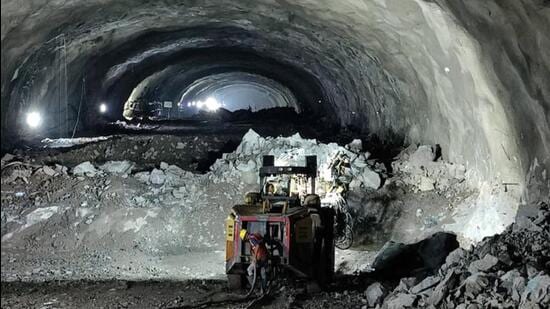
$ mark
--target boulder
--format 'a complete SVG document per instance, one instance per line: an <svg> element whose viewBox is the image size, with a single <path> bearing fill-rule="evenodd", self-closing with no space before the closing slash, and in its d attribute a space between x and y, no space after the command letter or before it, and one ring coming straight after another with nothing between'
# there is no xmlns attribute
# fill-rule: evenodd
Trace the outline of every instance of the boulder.
<svg viewBox="0 0 550 309"><path fill-rule="evenodd" d="M435 181L432 179L428 177L422 176L419 184L418 187L419 190L424 192L426 191L430 191L435 189Z"/></svg>
<svg viewBox="0 0 550 309"><path fill-rule="evenodd" d="M165 179L165 183L172 186L179 186L185 183L186 179L192 174L190 172L186 171L175 165L169 165L164 169L164 173L166 177Z"/></svg>
<svg viewBox="0 0 550 309"><path fill-rule="evenodd" d="M100 169L106 172L113 174L120 174L118 175L130 174L134 166L134 163L124 160L126 161L109 161L104 164L100 167Z"/></svg>
<svg viewBox="0 0 550 309"><path fill-rule="evenodd" d="M386 300L384 304L384 308L391 309L395 309L408 308L413 307L415 301L417 297L414 295L402 293L401 293L391 298Z"/></svg>
<svg viewBox="0 0 550 309"><path fill-rule="evenodd" d="M162 185L165 181L166 180L166 176L163 171L155 168L155 169L152 170L150 175L149 180L152 184L158 185Z"/></svg>
<svg viewBox="0 0 550 309"><path fill-rule="evenodd" d="M357 153L361 152L363 147L361 139L354 139L354 140L346 145L345 144L345 148Z"/></svg>
<svg viewBox="0 0 550 309"><path fill-rule="evenodd" d="M385 294L385 290L383 286L379 282L375 282L368 287L365 292L365 295L367 299L368 306L373 307L374 307L380 304L383 300L383 298Z"/></svg>
<svg viewBox="0 0 550 309"><path fill-rule="evenodd" d="M435 273L444 262L448 254L459 246L456 235L442 232L438 232L428 238L416 243L407 245L393 242L391 241L386 243L375 258L373 265L375 271L373 275L382 278L390 279L393 278L400 278L408 276L416 276L420 277Z"/></svg>
<svg viewBox="0 0 550 309"><path fill-rule="evenodd" d="M405 278L401 278L398 285L394 290L394 292L408 292L410 288L412 288L415 284L417 282L416 278L412 277L409 277Z"/></svg>
<svg viewBox="0 0 550 309"><path fill-rule="evenodd" d="M518 303L521 299L521 295L522 295L526 285L526 279L523 277L518 277L514 279L512 286L512 299Z"/></svg>
<svg viewBox="0 0 550 309"><path fill-rule="evenodd" d="M466 253L464 249L462 248L457 248L448 255L445 261L446 264L448 265L452 265L460 263L465 256Z"/></svg>
<svg viewBox="0 0 550 309"><path fill-rule="evenodd" d="M478 271L486 272L490 270L499 263L499 259L490 254L486 254L483 259L478 260L473 262L469 265L468 270L469 272L473 273L480 272Z"/></svg>
<svg viewBox="0 0 550 309"><path fill-rule="evenodd" d="M418 294L426 290L435 286L440 282L440 278L436 276L428 276L423 280L419 283L410 289L411 294Z"/></svg>
<svg viewBox="0 0 550 309"><path fill-rule="evenodd" d="M176 147L176 149L180 150L185 148L185 144L181 142L177 142Z"/></svg>
<svg viewBox="0 0 550 309"><path fill-rule="evenodd" d="M141 182L146 183L149 181L150 177L150 172L145 171L143 172L139 172L135 174L134 175L134 176L137 180Z"/></svg>
<svg viewBox="0 0 550 309"><path fill-rule="evenodd" d="M172 191L173 196L176 198L181 199L185 198L189 195L185 187L183 186L178 188L177 188Z"/></svg>
<svg viewBox="0 0 550 309"><path fill-rule="evenodd" d="M58 174L58 172L52 168L46 165L45 164L42 168L42 172L47 175L50 176L54 176Z"/></svg>
<svg viewBox="0 0 550 309"><path fill-rule="evenodd" d="M436 155L432 147L433 146L426 145L422 145L417 148L415 152L411 154L409 158L409 162L413 165L420 166L425 166L434 161L436 157Z"/></svg>
<svg viewBox="0 0 550 309"><path fill-rule="evenodd" d="M352 168L355 170L361 170L367 167L368 165L366 156L363 154L359 154L351 163Z"/></svg>
<svg viewBox="0 0 550 309"><path fill-rule="evenodd" d="M484 291L489 285L489 281L486 274L482 272L478 272L473 274L466 278L463 284L465 289L465 294L467 297L474 298L480 293Z"/></svg>
<svg viewBox="0 0 550 309"><path fill-rule="evenodd" d="M253 154L254 149L259 147L261 136L251 129L249 129L249 131L244 135L240 144L235 151L239 154L243 154L248 155Z"/></svg>
<svg viewBox="0 0 550 309"><path fill-rule="evenodd" d="M15 156L9 153L6 153L0 160L2 165L11 161L15 158Z"/></svg>
<svg viewBox="0 0 550 309"><path fill-rule="evenodd" d="M512 269L500 277L501 283L502 281L501 286L504 287L511 295L512 291L513 285L516 278L522 277L520 273L517 269Z"/></svg>
<svg viewBox="0 0 550 309"><path fill-rule="evenodd" d="M349 184L349 188L352 190L356 189L361 188L362 182L356 178L354 178Z"/></svg>
<svg viewBox="0 0 550 309"><path fill-rule="evenodd" d="M535 308L539 307L546 308L550 305L550 276L546 274L540 273L540 274L529 280L521 296L521 303L522 307L529 308Z"/></svg>
<svg viewBox="0 0 550 309"><path fill-rule="evenodd" d="M245 163L246 162L242 162L237 165L236 169L242 172L248 172L255 171L256 167L256 162L253 160L249 160Z"/></svg>
<svg viewBox="0 0 550 309"><path fill-rule="evenodd" d="M376 189L380 188L381 184L381 179L378 173L377 173L373 171L368 168L365 168L358 178L362 182L365 187L369 188Z"/></svg>
<svg viewBox="0 0 550 309"><path fill-rule="evenodd" d="M454 289L457 282L457 276L454 270L449 270L445 276L437 285L433 290L433 292L429 298L428 303L432 305L437 307L446 297L450 290Z"/></svg>
<svg viewBox="0 0 550 309"><path fill-rule="evenodd" d="M55 164L55 171L58 173L66 175L68 170L69 169L65 166L59 164Z"/></svg>
<svg viewBox="0 0 550 309"><path fill-rule="evenodd" d="M89 177L91 177L95 176L98 172L98 171L91 162L87 161L86 161L74 167L72 171L74 175L80 176L85 175Z"/></svg>

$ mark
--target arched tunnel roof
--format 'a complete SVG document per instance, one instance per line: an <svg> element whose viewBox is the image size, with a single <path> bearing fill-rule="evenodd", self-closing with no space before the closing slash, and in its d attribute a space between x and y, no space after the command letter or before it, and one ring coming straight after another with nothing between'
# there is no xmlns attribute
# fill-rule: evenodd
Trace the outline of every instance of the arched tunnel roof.
<svg viewBox="0 0 550 309"><path fill-rule="evenodd" d="M259 75L242 72L226 72L207 76L197 80L183 90L179 102L181 104L187 104L196 97L204 99L211 95L217 97L227 102L226 108L230 110L246 109L248 107L252 110L273 107L291 107L299 112L301 109L292 92L281 84L271 79ZM236 102L231 101L231 96L238 96L240 92L253 93L257 97L262 96L267 98L266 102L261 102L265 105L256 106L252 101L249 105L244 99L237 98Z"/></svg>
<svg viewBox="0 0 550 309"><path fill-rule="evenodd" d="M28 110L40 110L45 116L42 135L71 132L78 116L80 129L94 127L100 119L96 106L102 100L109 100L119 113L132 90L146 79L163 70L173 71L175 80L192 79L186 70L177 70L191 64L189 60L202 54L221 55L227 52L235 53L232 61L248 62L249 71L274 79L291 89L305 109L317 111L344 126L350 125L383 137L400 136L410 142L439 143L451 160L464 163L472 173L472 179L497 179L501 181L523 183L528 172L535 164L550 167L550 62L549 49L550 10L547 2L534 0L478 1L369 0L365 1L215 1L98 1L28 2L2 0L2 148L37 132L28 132L21 119ZM205 64L220 57L218 64L200 72L213 72L230 64L221 57L202 56ZM273 70L262 70L263 64L272 66Z"/></svg>
<svg viewBox="0 0 550 309"><path fill-rule="evenodd" d="M227 72L244 72L265 77L289 89L296 97L305 111L315 112L326 115L335 115L330 105L321 105L317 102L331 99L317 79L301 68L279 62L274 59L265 57L239 49L231 48L225 48L221 51L213 48L187 50L168 61L169 65L156 67L162 69L151 74L147 72L142 76L147 76L136 86L135 81L136 70L123 70L120 66L108 73L110 80L103 86L104 92L100 97L99 101L113 101L118 103L126 101L132 89L148 87L147 94L141 94L148 98L154 97L162 101L167 100L177 102L181 97L185 88L201 78Z"/></svg>

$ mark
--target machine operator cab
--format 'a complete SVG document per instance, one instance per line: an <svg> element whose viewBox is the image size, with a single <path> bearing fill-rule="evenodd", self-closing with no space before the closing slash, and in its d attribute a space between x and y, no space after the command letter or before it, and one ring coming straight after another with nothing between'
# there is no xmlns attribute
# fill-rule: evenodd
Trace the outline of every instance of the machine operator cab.
<svg viewBox="0 0 550 309"><path fill-rule="evenodd" d="M313 200L311 196L315 194L315 179L317 171L317 165L316 156L306 156L306 166L274 166L274 156L263 156L263 165L260 171L260 182L261 186L260 199L267 203L269 207L267 211L274 212L281 210L280 208L286 205L286 209L301 206L306 206L305 203Z"/></svg>

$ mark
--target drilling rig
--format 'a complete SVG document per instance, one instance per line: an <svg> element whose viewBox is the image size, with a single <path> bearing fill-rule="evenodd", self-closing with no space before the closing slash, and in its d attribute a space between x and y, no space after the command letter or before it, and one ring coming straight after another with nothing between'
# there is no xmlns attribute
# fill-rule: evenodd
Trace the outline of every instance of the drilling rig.
<svg viewBox="0 0 550 309"><path fill-rule="evenodd" d="M334 222L335 214L333 208L321 207L320 197L315 194L315 180L317 176L317 156L306 156L306 166L274 166L274 156L264 156L262 166L259 171L260 183L260 191L246 193L244 203L234 206L226 221L226 270L230 288L235 289L242 288L248 265L251 261L249 243L240 239L239 234L242 229L262 235L269 253L269 265L286 268L298 277L313 281L322 286L330 282L334 273L334 256L335 250L334 235Z"/></svg>

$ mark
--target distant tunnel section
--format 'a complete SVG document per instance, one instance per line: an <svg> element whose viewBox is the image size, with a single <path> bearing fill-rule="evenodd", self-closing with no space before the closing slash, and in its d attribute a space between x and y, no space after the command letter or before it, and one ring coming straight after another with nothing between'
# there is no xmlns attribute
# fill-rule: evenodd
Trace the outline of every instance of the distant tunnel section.
<svg viewBox="0 0 550 309"><path fill-rule="evenodd" d="M203 112L215 112L221 109L231 112L242 110L254 112L261 110L279 107L292 108L296 113L300 113L302 109L297 99L291 90L282 84L270 78L257 74L239 71L235 71L210 75L200 78L187 85L174 85L182 88L178 91L162 91L163 86L156 84L151 85L152 80L159 81L154 74L152 78L147 78L134 89L124 106L123 116L127 121L136 118L142 118L166 120L187 119ZM163 96L165 92L171 93L170 97Z"/></svg>

